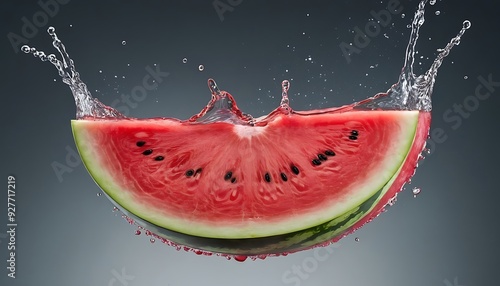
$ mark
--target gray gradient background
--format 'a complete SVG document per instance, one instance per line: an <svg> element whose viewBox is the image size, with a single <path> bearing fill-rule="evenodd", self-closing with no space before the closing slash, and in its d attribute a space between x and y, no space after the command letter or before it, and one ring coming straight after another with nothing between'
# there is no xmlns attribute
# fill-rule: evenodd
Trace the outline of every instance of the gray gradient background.
<svg viewBox="0 0 500 286"><path fill-rule="evenodd" d="M103 196L95 196L100 191L81 164L58 180L51 166L54 161L65 164L66 145L75 150L69 122L76 114L70 90L60 81L54 67L21 53L15 53L6 36L9 31L21 35L22 17L30 19L40 8L35 1L3 1L1 5L2 100L1 105L1 173L6 186L7 175L15 175L17 180L17 276L15 280L6 277L7 242L4 235L0 239L0 285L42 285L53 286L108 285L133 286L146 285L179 286L202 285L361 285L449 286L499 285L497 269L500 264L498 233L498 151L499 86L455 131L442 117L445 111L474 93L479 81L477 77L491 74L494 81L500 81L497 4L492 1L448 1L429 6L418 49L425 56L417 70L428 66L435 55L435 49L443 47L459 30L464 19L471 19L472 27L441 67L434 91L433 129L442 128L448 137L446 141L434 147L418 171L411 184L398 198L398 203L370 224L345 239L299 283L288 283L281 277L295 265L313 265L314 251L306 251L284 257L239 263L218 257L201 257L157 243L151 244L146 236L133 235L135 229L113 212L111 203ZM293 79L290 92L292 108L299 110L346 104L385 90L396 81L402 64L409 31L407 27L419 1L401 1L406 17L394 16L390 24L347 64L338 44L353 41L352 28L363 27L371 18L370 11L383 9L388 1L244 1L220 20L210 1L73 1L61 6L59 13L50 19L74 60L82 77L94 94L107 104L141 83L146 67L155 64L170 75L129 113L136 117L170 116L184 119L198 112L209 99L206 79L214 77L221 88L232 93L243 110L257 116L267 113L279 104L281 79ZM46 25L28 43L47 52L52 52L50 37L45 33ZM0 230L5 234L6 214L6 189L0 195ZM417 199L410 194L413 186L423 188ZM121 282L115 275L123 270L130 278ZM204 72L198 71L198 64L205 64ZM310 55L314 62L304 61Z"/></svg>

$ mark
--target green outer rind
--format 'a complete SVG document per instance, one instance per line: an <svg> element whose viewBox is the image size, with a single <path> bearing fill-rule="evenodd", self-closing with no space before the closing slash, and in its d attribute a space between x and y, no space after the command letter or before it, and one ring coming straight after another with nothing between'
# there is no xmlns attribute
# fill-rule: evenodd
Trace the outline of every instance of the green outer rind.
<svg viewBox="0 0 500 286"><path fill-rule="evenodd" d="M339 235L370 212L380 200L390 187L392 182L397 176L414 141L409 139L404 149L406 154L401 157L401 162L393 165L400 168L392 171L393 175L383 186L378 187L376 192L368 198L362 198L353 204L358 206L335 218L320 222L314 226L301 230L283 234L273 235L266 237L235 239L213 238L194 236L173 230L168 230L160 226L154 219L145 222L146 226L157 229L156 233L165 238L184 245L216 252L232 254L249 254L250 250L254 254L284 252L300 249L305 249ZM74 138L83 161L87 169L96 182L121 209L127 210L127 200L132 200L124 192L120 192L120 188L102 168L92 160L98 154L93 154L92 149L85 145L84 133L78 132L78 120L73 120L72 125ZM418 115L416 115L413 124L406 126L412 129L411 134L415 136L418 120ZM125 212L139 221L143 221L143 219L130 212ZM246 241L250 243L248 248L243 247ZM235 247L227 247L231 244Z"/></svg>
<svg viewBox="0 0 500 286"><path fill-rule="evenodd" d="M383 196L384 192L390 187L390 183L387 186L380 190L372 197L359 206L332 220L316 226L299 231L280 235L259 238L237 239L230 239L210 238L191 236L166 229L142 220L133 214L125 210L122 210L126 215L134 220L140 226L151 231L157 235L169 241L182 245L211 252L235 255L244 255L275 254L290 253L310 248L314 246L330 240L341 235L345 232L355 223L371 212Z"/></svg>

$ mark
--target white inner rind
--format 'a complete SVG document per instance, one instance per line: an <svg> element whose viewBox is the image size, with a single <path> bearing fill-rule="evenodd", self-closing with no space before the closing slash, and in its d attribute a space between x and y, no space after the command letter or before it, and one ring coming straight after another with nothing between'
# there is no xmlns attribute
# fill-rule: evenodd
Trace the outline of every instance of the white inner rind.
<svg viewBox="0 0 500 286"><path fill-rule="evenodd" d="M376 168L367 173L364 181L357 182L352 188L356 190L327 207L320 207L315 211L299 214L291 214L289 218L273 222L257 220L247 220L244 225L215 226L197 221L182 219L180 215L176 217L162 215L146 205L136 200L132 193L118 183L120 174L112 174L102 166L99 146L92 146L92 136L88 131L85 120L73 120L72 125L75 141L85 166L97 184L119 205L139 217L151 223L168 229L187 234L201 237L222 238L233 239L263 237L284 234L309 228L329 221L360 205L375 194L379 190L383 189L381 196L388 190L394 180L411 148L416 132L419 115L419 111L395 111L398 115L399 133L391 134L392 146L387 146L388 150L392 150L393 156L383 158ZM117 176L116 181L113 176Z"/></svg>

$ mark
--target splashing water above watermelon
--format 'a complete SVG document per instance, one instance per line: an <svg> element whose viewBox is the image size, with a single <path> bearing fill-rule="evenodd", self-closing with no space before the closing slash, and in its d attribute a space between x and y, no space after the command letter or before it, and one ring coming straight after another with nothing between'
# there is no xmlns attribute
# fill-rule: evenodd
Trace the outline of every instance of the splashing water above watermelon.
<svg viewBox="0 0 500 286"><path fill-rule="evenodd" d="M220 90L213 79L207 80L212 98L201 112L186 120L168 118L140 119L127 117L93 97L75 69L74 63L52 27L47 30L63 59L23 45L22 50L54 65L65 83L71 88L76 104L76 120L72 121L73 134L81 157L89 172L108 198L124 213L128 223L135 224L151 239L201 255L219 254L243 262L249 255L253 260L331 244L351 233L381 213L413 175L427 138L430 124L431 95L438 69L444 59L470 26L470 21L464 21L462 29L440 52L428 71L418 77L414 73L415 50L420 28L424 22L425 0L420 2L411 25L411 34L405 57L405 63L398 81L387 92L347 106L307 111L294 111L289 104L290 81L282 81L282 98L278 107L268 115L256 118L241 111L230 93Z"/></svg>

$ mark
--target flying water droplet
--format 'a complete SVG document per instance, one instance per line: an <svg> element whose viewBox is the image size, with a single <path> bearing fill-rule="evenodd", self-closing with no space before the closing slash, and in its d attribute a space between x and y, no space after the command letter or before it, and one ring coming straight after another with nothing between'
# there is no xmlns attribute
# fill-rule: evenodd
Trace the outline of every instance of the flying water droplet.
<svg viewBox="0 0 500 286"><path fill-rule="evenodd" d="M113 207L113 212L115 212L119 210L117 207Z"/></svg>
<svg viewBox="0 0 500 286"><path fill-rule="evenodd" d="M150 243L155 243L155 239L153 238L151 238L150 241Z"/></svg>
<svg viewBox="0 0 500 286"><path fill-rule="evenodd" d="M49 28L48 26L47 32L49 35L54 36L55 34L55 28L51 26Z"/></svg>
<svg viewBox="0 0 500 286"><path fill-rule="evenodd" d="M435 15L438 15L436 16L440 15L441 12L439 11L435 11Z"/></svg>
<svg viewBox="0 0 500 286"><path fill-rule="evenodd" d="M122 45L126 45L128 43L126 41L122 41L121 43Z"/></svg>
<svg viewBox="0 0 500 286"><path fill-rule="evenodd" d="M204 65L199 65L198 69L199 71L203 71L204 69Z"/></svg>
<svg viewBox="0 0 500 286"><path fill-rule="evenodd" d="M31 49L28 45L23 45L21 48L21 50L25 53L30 53Z"/></svg>
<svg viewBox="0 0 500 286"><path fill-rule="evenodd" d="M463 29L467 30L468 29L471 27L471 22L469 20L465 20L463 23Z"/></svg>
<svg viewBox="0 0 500 286"><path fill-rule="evenodd" d="M188 59L187 58L183 58L182 61L185 65L188 61Z"/></svg>
<svg viewBox="0 0 500 286"><path fill-rule="evenodd" d="M141 233L141 231L140 230L136 230L135 233L135 235L140 235Z"/></svg>
<svg viewBox="0 0 500 286"><path fill-rule="evenodd" d="M466 74L463 78L466 80L468 79L468 76Z"/></svg>
<svg viewBox="0 0 500 286"><path fill-rule="evenodd" d="M103 194L99 192L97 194L98 198L99 197ZM54 79L54 81L55 81L55 80Z"/></svg>
<svg viewBox="0 0 500 286"><path fill-rule="evenodd" d="M414 198L418 196L421 192L421 189L416 187L412 189L412 191Z"/></svg>
<svg viewBox="0 0 500 286"><path fill-rule="evenodd" d="M432 5L434 5L436 2L436 0L430 0L429 4Z"/></svg>
<svg viewBox="0 0 500 286"><path fill-rule="evenodd" d="M355 242L359 242L360 241L359 237L355 237Z"/></svg>

